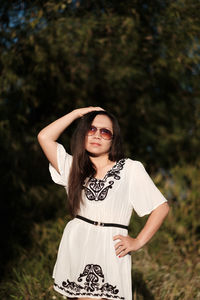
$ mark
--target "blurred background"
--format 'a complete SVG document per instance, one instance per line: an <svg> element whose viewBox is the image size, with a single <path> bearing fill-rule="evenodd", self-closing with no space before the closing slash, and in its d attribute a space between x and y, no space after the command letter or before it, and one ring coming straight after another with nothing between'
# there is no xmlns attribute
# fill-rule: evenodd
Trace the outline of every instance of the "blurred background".
<svg viewBox="0 0 200 300"><path fill-rule="evenodd" d="M199 40L200 24L200 2L194 0L170 1L132 0L117 1L109 0L13 1L0 1L0 97L1 197L1 245L0 266L1 272L0 299L26 299L64 299L53 291L51 275L63 229L70 218L66 206L67 199L64 189L52 182L48 170L48 162L38 144L37 135L40 130L51 122L76 108L90 105L102 107L116 115L121 125L125 148L126 156L142 162L158 187L169 201L171 208L169 216L151 242L140 251L132 254L133 288L133 299L200 299L200 153L200 44ZM135 236L146 220L133 214L130 227L130 235ZM59 140L70 153L70 139L75 123L61 135Z"/></svg>

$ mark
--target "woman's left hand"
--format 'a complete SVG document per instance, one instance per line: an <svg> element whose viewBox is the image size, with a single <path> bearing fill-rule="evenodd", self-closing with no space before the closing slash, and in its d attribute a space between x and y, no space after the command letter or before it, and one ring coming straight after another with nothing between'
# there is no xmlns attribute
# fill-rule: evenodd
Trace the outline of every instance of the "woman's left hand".
<svg viewBox="0 0 200 300"><path fill-rule="evenodd" d="M129 253L131 251L136 251L140 249L141 247L140 241L136 238L132 238L129 236L117 235L113 237L114 242L116 240L121 240L115 244L116 255L120 257L122 257Z"/></svg>

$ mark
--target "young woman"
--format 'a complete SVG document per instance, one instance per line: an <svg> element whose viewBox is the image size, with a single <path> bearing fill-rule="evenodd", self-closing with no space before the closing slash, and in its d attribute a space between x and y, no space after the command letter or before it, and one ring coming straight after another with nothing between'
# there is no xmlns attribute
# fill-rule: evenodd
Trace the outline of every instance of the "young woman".
<svg viewBox="0 0 200 300"><path fill-rule="evenodd" d="M141 163L124 157L118 123L114 116L99 107L88 107L75 110L58 119L39 132L38 140L49 162L50 173L54 182L65 187L73 218L65 228L59 248L56 262L53 273L55 290L69 298L96 299L123 299L132 300L131 279L131 251L136 251L145 245L157 231L170 210L167 201L154 184ZM63 146L56 141L62 132L77 118L81 118L72 140L72 156L66 152ZM128 226L133 210L140 216L150 214L145 225L136 238L130 237L128 233Z"/></svg>

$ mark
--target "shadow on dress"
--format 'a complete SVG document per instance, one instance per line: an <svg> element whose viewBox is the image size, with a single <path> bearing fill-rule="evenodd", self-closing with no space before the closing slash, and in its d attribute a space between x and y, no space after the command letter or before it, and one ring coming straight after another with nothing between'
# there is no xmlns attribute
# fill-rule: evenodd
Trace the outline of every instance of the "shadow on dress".
<svg viewBox="0 0 200 300"><path fill-rule="evenodd" d="M132 286L133 296L133 300L155 300L154 296L153 295L150 290L149 290L141 272L137 270L133 270L132 275Z"/></svg>

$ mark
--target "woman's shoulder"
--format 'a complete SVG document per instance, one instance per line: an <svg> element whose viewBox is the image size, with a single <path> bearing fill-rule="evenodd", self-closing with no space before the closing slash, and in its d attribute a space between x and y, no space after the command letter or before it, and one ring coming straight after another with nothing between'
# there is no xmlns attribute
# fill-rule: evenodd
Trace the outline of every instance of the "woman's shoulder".
<svg viewBox="0 0 200 300"><path fill-rule="evenodd" d="M133 168L144 168L143 163L137 160L132 159L130 158L126 158L126 163L128 167Z"/></svg>
<svg viewBox="0 0 200 300"><path fill-rule="evenodd" d="M140 161L128 158L127 161L127 173L130 178L134 178L134 180L139 181L137 180L142 180L148 177L148 174L142 162Z"/></svg>
<svg viewBox="0 0 200 300"><path fill-rule="evenodd" d="M128 158L126 160L126 168L127 172L131 175L129 176L134 176L135 178L135 176L139 177L143 176L146 171L144 166L142 162L140 161Z"/></svg>

